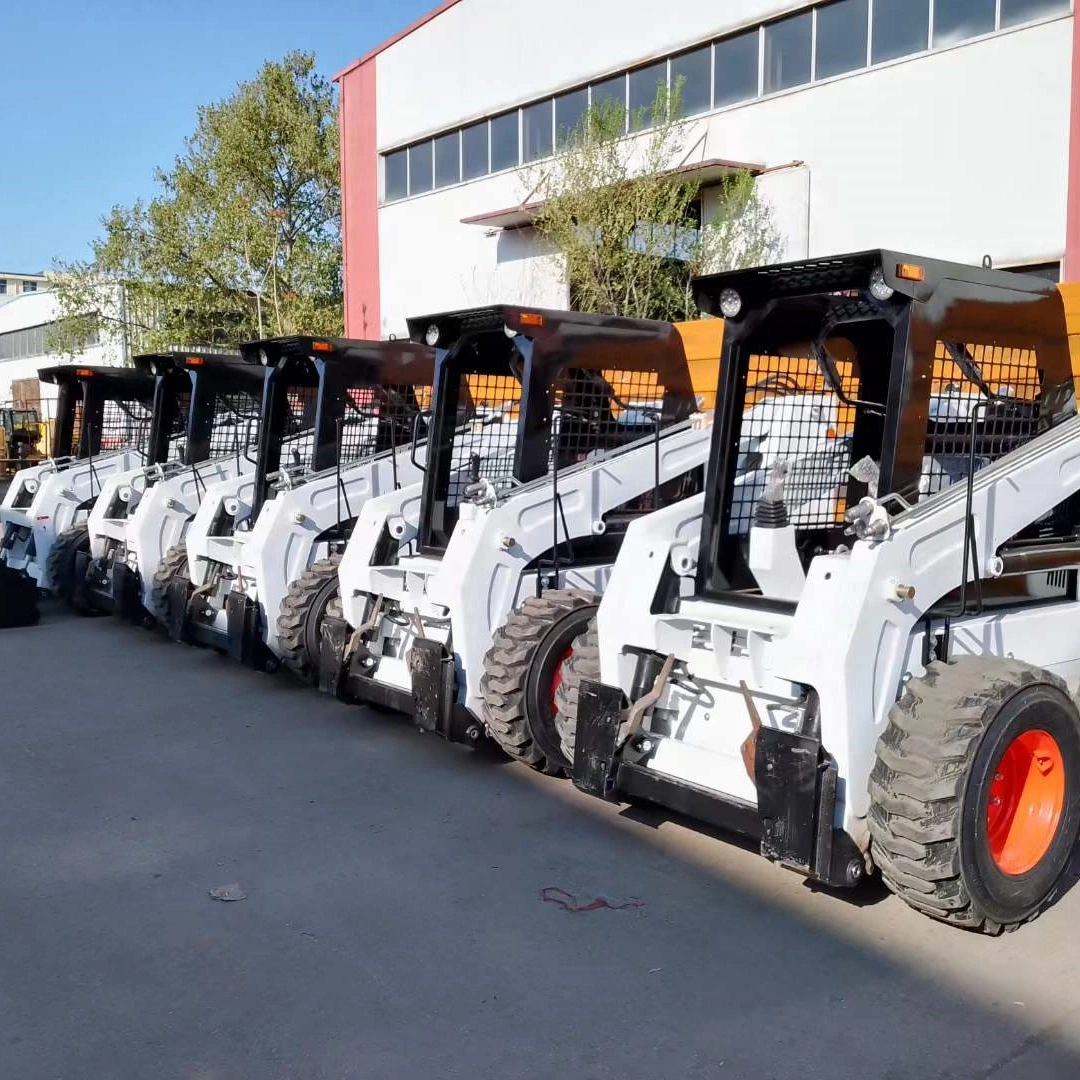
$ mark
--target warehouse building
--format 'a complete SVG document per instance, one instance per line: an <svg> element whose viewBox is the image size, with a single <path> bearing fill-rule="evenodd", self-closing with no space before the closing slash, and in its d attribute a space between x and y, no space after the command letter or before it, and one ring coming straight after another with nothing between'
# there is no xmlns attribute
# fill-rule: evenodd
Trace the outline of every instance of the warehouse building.
<svg viewBox="0 0 1080 1080"><path fill-rule="evenodd" d="M624 102L629 121L654 99L657 84L680 86L689 150L677 166L702 180L702 212L708 214L708 189L733 168L749 168L773 211L785 258L798 259L884 245L943 258L1036 269L1043 274L1080 273L1080 69L1071 0L731 0L706 5L697 0L619 0L550 0L538 9L496 0L450 0L340 73L347 332L358 337L402 333L407 315L500 301L564 307L569 301L556 258L541 248L529 226L536 163L552 154L592 101Z"/></svg>
<svg viewBox="0 0 1080 1080"><path fill-rule="evenodd" d="M66 363L85 365L117 364L125 362L127 352L123 342L107 330L91 333L82 350L74 356L57 352L52 340L54 328L61 317L59 301L43 279L40 289L21 288L17 294L0 295L0 405L15 401L40 405L48 415L57 393L57 386L38 382L37 373L40 368Z"/></svg>

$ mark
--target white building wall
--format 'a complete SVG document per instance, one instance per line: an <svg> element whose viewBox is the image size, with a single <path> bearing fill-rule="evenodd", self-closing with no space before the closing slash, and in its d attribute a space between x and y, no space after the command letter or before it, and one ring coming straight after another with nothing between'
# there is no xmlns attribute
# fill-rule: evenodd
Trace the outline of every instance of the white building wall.
<svg viewBox="0 0 1080 1080"><path fill-rule="evenodd" d="M669 0L661 5L654 0L547 0L536 6L516 0L464 0L378 56L378 140L382 149L570 86L574 84L768 17L806 7L805 0Z"/></svg>
<svg viewBox="0 0 1080 1080"><path fill-rule="evenodd" d="M111 343L103 340L101 344L88 348L75 357L46 353L30 357L0 361L0 403L12 401L12 381L27 378L33 378L41 368L68 363L89 366L114 364L122 361L122 351L116 342ZM0 334L54 322L60 315L55 295L47 291L40 292L20 294L0 302ZM42 403L56 399L57 389L54 385L44 383L40 386Z"/></svg>
<svg viewBox="0 0 1080 1080"><path fill-rule="evenodd" d="M768 170L757 182L774 209L788 259L887 246L935 257L978 262L988 253L997 266L1056 260L1064 251L1073 19L1066 17L724 109L693 121L694 160L723 159L760 164ZM655 4L636 0L614 5L553 0L538 14L498 0L466 0L379 56L378 124L381 149L475 118L784 9L803 6L752 0L730 0L719 28L714 6L671 0L658 20ZM497 301L562 306L567 301L555 261L535 252L529 233L494 233L460 219L518 205L529 195L527 169L488 177L383 206L379 213L383 333L402 333L405 316Z"/></svg>

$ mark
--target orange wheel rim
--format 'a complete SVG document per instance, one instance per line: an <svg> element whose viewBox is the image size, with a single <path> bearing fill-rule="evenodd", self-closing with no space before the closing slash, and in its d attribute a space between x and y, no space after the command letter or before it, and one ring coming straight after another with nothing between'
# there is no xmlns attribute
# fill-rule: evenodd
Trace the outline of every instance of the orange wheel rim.
<svg viewBox="0 0 1080 1080"><path fill-rule="evenodd" d="M562 671L564 663L572 656L574 648L570 647L564 653L557 663L552 677L551 686L551 693L552 709L553 715L557 712L556 697L558 690L562 683Z"/></svg>
<svg viewBox="0 0 1080 1080"><path fill-rule="evenodd" d="M1018 735L1004 750L996 766L988 797L986 812L988 841L993 861L1003 873L1014 876L1026 873L1036 866L1050 847L1061 819L1065 795L1065 774L1062 753L1055 738L1044 730L1029 730Z"/></svg>

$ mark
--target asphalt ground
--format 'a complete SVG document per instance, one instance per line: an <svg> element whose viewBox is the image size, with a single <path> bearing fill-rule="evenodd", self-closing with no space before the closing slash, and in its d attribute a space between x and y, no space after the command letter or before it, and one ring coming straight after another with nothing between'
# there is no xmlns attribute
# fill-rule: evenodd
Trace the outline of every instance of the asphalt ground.
<svg viewBox="0 0 1080 1080"><path fill-rule="evenodd" d="M327 700L286 680L237 669L213 653L177 646L135 628L48 611L39 627L0 632L0 1080L239 1080L460 1077L476 1080L731 1078L754 1080L1073 1080L1080 1075L1080 887L1019 932L992 940L939 925L913 912L873 884L848 897L814 889L737 842L650 812L601 803L554 779L419 734L400 720ZM244 900L215 901L209 890L236 885Z"/></svg>

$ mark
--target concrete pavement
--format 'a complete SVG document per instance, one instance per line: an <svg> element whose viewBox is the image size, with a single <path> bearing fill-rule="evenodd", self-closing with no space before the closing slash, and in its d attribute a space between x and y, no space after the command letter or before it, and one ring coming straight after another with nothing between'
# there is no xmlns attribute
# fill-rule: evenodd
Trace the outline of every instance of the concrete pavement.
<svg viewBox="0 0 1080 1080"><path fill-rule="evenodd" d="M986 939L934 924L872 887L850 900L819 892L738 845L640 811L625 811L582 797L569 785L419 735L402 722L362 712L105 619L84 620L51 612L37 628L0 632L0 1080L241 1080L461 1077L470 1080L656 1080L715 1077L754 1080L1071 1080L1080 1074L1079 887L1035 923L1003 939ZM552 887L578 898L639 905L572 913L553 901ZM235 882L247 895L241 903L214 902L207 890Z"/></svg>

